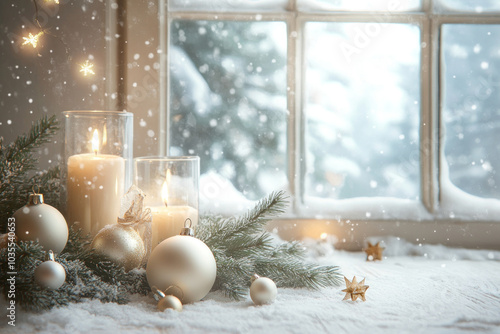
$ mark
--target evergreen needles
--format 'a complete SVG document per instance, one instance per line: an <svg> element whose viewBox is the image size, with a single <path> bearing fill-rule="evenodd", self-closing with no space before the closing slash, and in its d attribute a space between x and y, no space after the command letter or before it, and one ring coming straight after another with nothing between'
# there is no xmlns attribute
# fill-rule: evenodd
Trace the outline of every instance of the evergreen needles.
<svg viewBox="0 0 500 334"><path fill-rule="evenodd" d="M65 284L57 290L42 289L34 280L34 272L38 265L44 261L45 253L39 244L34 242L18 242L15 247L15 278L15 302L25 310L38 311L46 310L59 306L64 306L71 302L80 302L90 299L98 299L104 302L114 302L122 304L128 303L130 294L135 293L146 294L150 292L144 270L133 270L127 273L123 269L89 250L84 246L89 243L87 238L81 237L79 233L70 229L70 237L66 250L55 259L65 268L66 274ZM6 282L11 276L7 268L8 248L0 250L0 264L2 269L0 273L0 280ZM8 293L9 285L5 284L2 292L6 297Z"/></svg>
<svg viewBox="0 0 500 334"><path fill-rule="evenodd" d="M226 295L235 299L242 298L247 294L251 275L255 273L273 279L279 287L296 287L317 288L340 284L340 275L336 266L318 266L304 261L304 248L297 242L276 243L270 233L264 229L267 222L284 211L286 200L284 192L275 192L262 200L246 214L240 217L225 218L220 216L210 216L202 218L196 229L197 237L204 241L212 251L217 263L217 275L213 290L222 290ZM12 269L7 266L15 256L16 304L27 310L39 311L91 299L98 299L104 302L126 303L131 293L148 294L150 290L144 269L127 271L89 249L90 238L71 228L66 249L56 259L66 270L66 283L57 290L44 290L34 282L34 270L44 259L45 253L36 242L19 242L13 247L0 249L0 280L5 283L11 276ZM59 187L59 170L54 168L42 173L34 173L37 162L33 155L33 150L48 142L58 129L57 119L53 116L43 118L33 126L28 134L20 137L13 143L5 148L0 137L0 232L5 232L8 220L16 210L25 205L34 183L40 187L47 203L60 208ZM2 292L7 297L10 284L3 284Z"/></svg>
<svg viewBox="0 0 500 334"><path fill-rule="evenodd" d="M217 277L213 290L221 290L228 296L235 299L245 296L250 285L250 278L253 273L273 279L278 287L303 287L316 289L322 287L341 284L339 268L334 266L319 266L304 262L304 250L300 243L294 242L287 242L277 245L273 242L273 238L264 228L267 222L273 217L283 213L286 201L284 192L275 192L259 202L255 207L246 214L238 218L206 217L202 219L197 228L197 237L206 243L214 254L217 265Z"/></svg>
<svg viewBox="0 0 500 334"><path fill-rule="evenodd" d="M36 169L37 160L33 154L34 149L38 148L43 144L49 142L58 129L59 124L55 116L48 117L46 116L34 124L27 135L17 137L16 141L7 146L4 145L2 136L0 139L0 232L5 233L8 218L18 209L27 203L28 195L31 191L33 186L37 183L44 194L46 203L57 207L59 203L59 169L56 167L44 173L33 173Z"/></svg>

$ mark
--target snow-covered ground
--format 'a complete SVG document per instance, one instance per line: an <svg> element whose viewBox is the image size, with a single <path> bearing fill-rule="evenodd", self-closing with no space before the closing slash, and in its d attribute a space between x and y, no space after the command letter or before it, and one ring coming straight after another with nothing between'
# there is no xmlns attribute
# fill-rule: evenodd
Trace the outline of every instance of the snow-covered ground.
<svg viewBox="0 0 500 334"><path fill-rule="evenodd" d="M5 317L0 326L1 333L112 333L290 333L465 333L469 332L500 333L500 251L452 249L440 246L410 244L395 238L387 238L384 243L386 248L384 261L366 263L364 252L352 253L334 250L330 243L311 240L306 241L310 254L318 263L339 265L343 274L350 279L355 275L359 280L366 278L365 284L370 286L366 293L366 301L342 301L344 286L312 291L304 289L279 289L276 303L265 306L254 306L249 298L237 302L226 298L220 293L210 293L203 301L185 306L182 313L168 310L162 313L157 311L152 297L135 297L129 305L105 304L98 301L90 301L38 314L18 314L16 329L7 328ZM0 307L4 309L6 301L2 300Z"/></svg>

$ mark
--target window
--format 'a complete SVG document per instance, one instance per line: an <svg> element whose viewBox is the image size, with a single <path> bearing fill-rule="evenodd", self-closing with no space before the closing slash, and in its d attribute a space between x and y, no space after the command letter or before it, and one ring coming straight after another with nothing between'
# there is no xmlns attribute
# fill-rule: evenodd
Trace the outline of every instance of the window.
<svg viewBox="0 0 500 334"><path fill-rule="evenodd" d="M498 137L500 122L500 95L498 91L500 87L500 76L498 70L500 66L500 25L485 24L481 25L453 24L445 24L442 28L442 40L443 50L442 54L443 74L442 78L444 87L442 105L443 119L446 130L445 135L445 156L449 171L449 180L458 188L470 194L483 198L500 198L500 159L498 154L500 147Z"/></svg>
<svg viewBox="0 0 500 334"><path fill-rule="evenodd" d="M328 1L316 0L196 1L160 1L164 54L163 71L168 73L161 92L167 117L161 125L167 144L163 153L174 155L199 155L202 160L202 194L212 203L236 200L255 200L276 189L288 189L294 201L289 216L308 219L401 220L405 221L464 220L498 220L500 169L498 126L500 122L500 43L500 6L497 1L435 0L394 1L390 0ZM216 191L213 184L224 185L224 191Z"/></svg>

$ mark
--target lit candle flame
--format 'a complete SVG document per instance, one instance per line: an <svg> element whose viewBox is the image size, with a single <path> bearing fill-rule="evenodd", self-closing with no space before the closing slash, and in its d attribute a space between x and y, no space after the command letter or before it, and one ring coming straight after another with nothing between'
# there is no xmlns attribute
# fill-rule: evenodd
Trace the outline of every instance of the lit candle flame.
<svg viewBox="0 0 500 334"><path fill-rule="evenodd" d="M168 206L168 185L170 181L171 177L171 172L169 168L167 171L166 178L162 186L161 192L161 196L165 206Z"/></svg>
<svg viewBox="0 0 500 334"><path fill-rule="evenodd" d="M320 237L322 241L326 241L326 240L328 236L329 235L325 232L321 234Z"/></svg>
<svg viewBox="0 0 500 334"><path fill-rule="evenodd" d="M93 133L92 142L92 149L96 155L99 149L99 137L97 129L95 129Z"/></svg>

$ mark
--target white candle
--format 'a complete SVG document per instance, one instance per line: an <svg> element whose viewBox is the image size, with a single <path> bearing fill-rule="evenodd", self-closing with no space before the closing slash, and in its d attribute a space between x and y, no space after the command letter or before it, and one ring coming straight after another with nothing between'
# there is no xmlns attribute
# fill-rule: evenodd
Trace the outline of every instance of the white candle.
<svg viewBox="0 0 500 334"><path fill-rule="evenodd" d="M168 238L179 234L184 225L185 219L190 218L194 228L198 221L198 211L192 207L188 206L157 206L151 207L152 219L152 249L162 241Z"/></svg>
<svg viewBox="0 0 500 334"><path fill-rule="evenodd" d="M109 155L97 154L97 144L95 140L97 136L96 130L92 141L94 153L73 155L68 160L67 189L67 199L68 221L71 224L79 224L76 226L81 228L84 234L90 233L93 236L106 225L116 223L119 214L121 198L124 191L124 186L125 160L121 157L113 155Z"/></svg>

